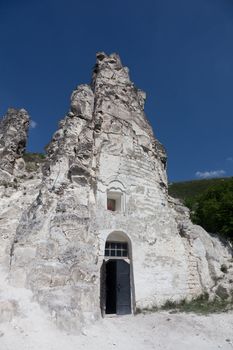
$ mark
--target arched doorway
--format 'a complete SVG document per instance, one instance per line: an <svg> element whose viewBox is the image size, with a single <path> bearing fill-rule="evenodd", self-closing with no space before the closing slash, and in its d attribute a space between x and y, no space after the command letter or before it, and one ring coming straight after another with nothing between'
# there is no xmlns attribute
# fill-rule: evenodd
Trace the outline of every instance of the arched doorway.
<svg viewBox="0 0 233 350"><path fill-rule="evenodd" d="M130 241L125 234L118 232L114 232L108 236L105 245L104 259L101 270L101 306L102 314L112 314L123 315L131 313L131 276L132 274L130 261L131 253L131 246Z"/></svg>
<svg viewBox="0 0 233 350"><path fill-rule="evenodd" d="M106 263L106 303L105 314L115 314L122 315L131 313L131 302L130 279L130 264L123 260L119 259L120 260L108 260Z"/></svg>

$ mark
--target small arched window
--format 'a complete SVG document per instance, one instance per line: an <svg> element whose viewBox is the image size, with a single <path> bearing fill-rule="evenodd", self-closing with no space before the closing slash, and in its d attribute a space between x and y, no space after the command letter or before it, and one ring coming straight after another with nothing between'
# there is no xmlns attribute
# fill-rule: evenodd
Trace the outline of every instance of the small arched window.
<svg viewBox="0 0 233 350"><path fill-rule="evenodd" d="M109 185L107 191L107 209L111 211L122 212L126 211L125 210L125 189L123 185L120 181L114 180Z"/></svg>
<svg viewBox="0 0 233 350"><path fill-rule="evenodd" d="M127 235L124 233L120 231L113 231L107 238L105 244L104 256L107 257L116 257L125 259L126 258L130 259L131 253L130 254L131 248L131 244L129 239Z"/></svg>
<svg viewBox="0 0 233 350"><path fill-rule="evenodd" d="M108 191L107 194L107 209L113 211L122 211L122 193L120 192L112 191Z"/></svg>

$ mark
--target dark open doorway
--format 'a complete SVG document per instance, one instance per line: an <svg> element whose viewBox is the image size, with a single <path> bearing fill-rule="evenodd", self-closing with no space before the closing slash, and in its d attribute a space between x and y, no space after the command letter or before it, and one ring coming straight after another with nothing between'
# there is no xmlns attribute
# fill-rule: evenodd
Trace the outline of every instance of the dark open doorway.
<svg viewBox="0 0 233 350"><path fill-rule="evenodd" d="M116 290L117 286L116 275L117 266L116 261L112 260L110 261L108 261L106 265L106 313L109 314L115 314L116 312Z"/></svg>
<svg viewBox="0 0 233 350"><path fill-rule="evenodd" d="M120 259L116 259L114 260L110 260L106 262L105 269L105 314L115 314L122 315L131 313L131 300L130 277L130 264L125 261L126 260Z"/></svg>

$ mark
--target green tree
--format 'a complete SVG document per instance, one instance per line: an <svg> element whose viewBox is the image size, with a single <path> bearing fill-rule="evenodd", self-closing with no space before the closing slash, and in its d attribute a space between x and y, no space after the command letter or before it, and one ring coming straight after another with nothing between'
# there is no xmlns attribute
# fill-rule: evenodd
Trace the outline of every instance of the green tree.
<svg viewBox="0 0 233 350"><path fill-rule="evenodd" d="M202 226L209 232L214 233L218 233L223 236L233 241L233 177L230 181L221 183L221 184L213 186L209 188L202 194L196 198L195 203L195 209L192 204L192 209L191 217L194 223L198 224Z"/></svg>

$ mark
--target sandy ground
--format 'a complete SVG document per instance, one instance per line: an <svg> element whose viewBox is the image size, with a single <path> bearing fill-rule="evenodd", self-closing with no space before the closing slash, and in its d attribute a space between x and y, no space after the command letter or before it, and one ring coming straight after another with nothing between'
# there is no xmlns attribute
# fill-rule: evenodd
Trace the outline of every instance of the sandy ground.
<svg viewBox="0 0 233 350"><path fill-rule="evenodd" d="M91 350L121 350L125 349L130 350L147 350L155 349L172 350L176 349L183 350L198 350L233 349L233 312L218 314L212 314L208 316L200 316L192 314L161 312L146 314L124 316L106 317L83 330L82 334L76 335L61 331L50 321L49 317L33 299L32 292L23 288L14 288L7 283L7 275L0 269L0 350L78 350L82 349ZM12 315L3 311L8 300L14 300L18 306L17 312Z"/></svg>
<svg viewBox="0 0 233 350"><path fill-rule="evenodd" d="M37 317L30 318L26 317L22 318L15 318L10 322L0 324L0 350L71 350L86 349L90 350L131 349L143 350L152 349L162 349L197 350L233 349L233 313L215 314L208 316L201 316L183 313L177 314L171 314L168 312L160 312L152 314L132 316L108 317L93 325L84 330L81 335L73 335L62 332L57 329L48 321L41 323L41 319L38 309Z"/></svg>

